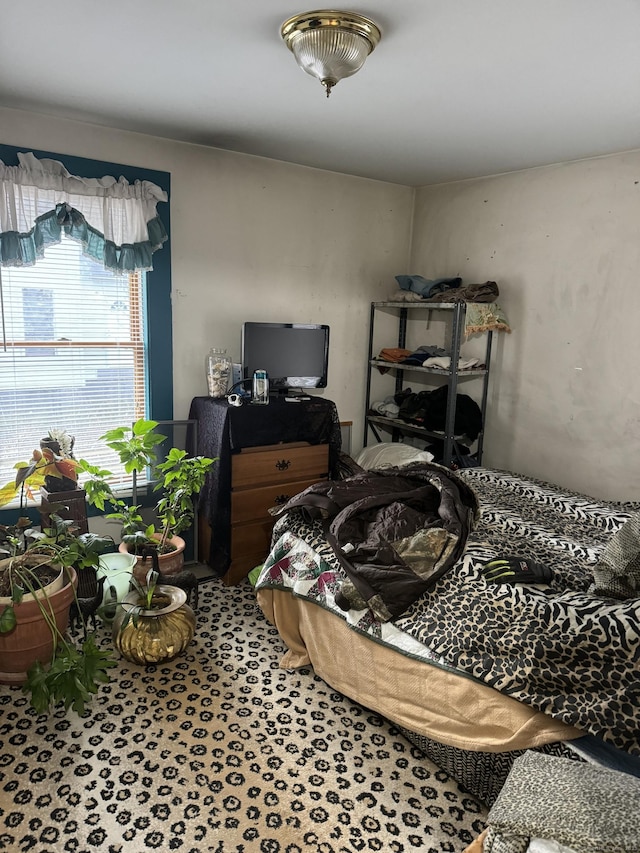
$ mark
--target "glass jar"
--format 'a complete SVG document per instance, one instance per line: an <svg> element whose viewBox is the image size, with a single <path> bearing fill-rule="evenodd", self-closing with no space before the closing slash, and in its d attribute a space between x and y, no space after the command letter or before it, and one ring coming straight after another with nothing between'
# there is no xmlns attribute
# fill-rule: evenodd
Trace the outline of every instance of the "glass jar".
<svg viewBox="0 0 640 853"><path fill-rule="evenodd" d="M221 398L225 396L229 388L229 381L232 374L232 362L225 349L211 348L206 358L206 372L208 392L208 396L215 398Z"/></svg>

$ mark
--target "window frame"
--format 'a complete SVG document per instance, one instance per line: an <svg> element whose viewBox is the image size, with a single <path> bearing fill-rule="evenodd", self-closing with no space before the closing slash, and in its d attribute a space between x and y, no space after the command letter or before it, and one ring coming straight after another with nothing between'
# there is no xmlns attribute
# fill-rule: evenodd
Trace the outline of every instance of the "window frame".
<svg viewBox="0 0 640 853"><path fill-rule="evenodd" d="M146 417L160 421L173 420L173 370L171 282L170 202L158 202L158 212L163 222L169 238L153 256L153 270L145 273L144 293L144 333L147 347L149 370L145 389L146 405ZM138 181L151 181L165 191L170 201L171 174L167 172L40 150L27 146L13 146L0 143L0 159L7 165L18 166L18 152L33 152L37 158L48 158L61 161L70 173L87 178L100 178L106 175L122 176L131 183ZM12 524L20 514L19 509L0 509L0 524ZM26 514L39 524L38 505L32 505L26 508ZM88 507L89 514L95 514L94 508Z"/></svg>

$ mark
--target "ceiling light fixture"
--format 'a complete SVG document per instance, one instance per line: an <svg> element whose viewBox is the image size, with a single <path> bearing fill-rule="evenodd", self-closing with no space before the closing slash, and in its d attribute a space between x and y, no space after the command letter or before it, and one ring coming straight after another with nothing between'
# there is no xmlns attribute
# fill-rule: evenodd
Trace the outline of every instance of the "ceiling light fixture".
<svg viewBox="0 0 640 853"><path fill-rule="evenodd" d="M355 13L330 10L319 10L299 14L285 21L281 28L281 35L286 44L293 53L298 64L304 71L318 79L325 88L328 98L333 87L342 79L356 73L381 39L381 30L372 20Z"/></svg>

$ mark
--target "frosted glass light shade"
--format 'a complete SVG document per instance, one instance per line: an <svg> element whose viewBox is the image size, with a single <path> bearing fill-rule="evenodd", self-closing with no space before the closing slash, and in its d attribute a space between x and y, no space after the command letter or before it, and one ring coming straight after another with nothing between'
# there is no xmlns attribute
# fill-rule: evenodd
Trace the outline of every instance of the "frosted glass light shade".
<svg viewBox="0 0 640 853"><path fill-rule="evenodd" d="M360 15L330 10L321 10L302 14L289 19L282 25L281 36L294 55L298 64L304 71L318 79L326 89L328 98L333 86L342 79L356 73L379 42L381 35L380 30L374 22Z"/></svg>

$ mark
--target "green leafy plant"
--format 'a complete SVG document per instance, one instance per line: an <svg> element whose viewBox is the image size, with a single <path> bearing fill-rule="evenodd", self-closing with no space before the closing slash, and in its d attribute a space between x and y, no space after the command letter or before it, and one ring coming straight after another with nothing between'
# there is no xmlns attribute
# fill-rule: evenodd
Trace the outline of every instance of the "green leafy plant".
<svg viewBox="0 0 640 853"><path fill-rule="evenodd" d="M206 477L216 460L203 456L189 457L186 451L172 448L164 461L156 467L163 473L163 481L156 486L156 490L162 490L163 494L155 506L161 525L160 551L163 548L168 538L178 534L189 527L194 517L194 496L200 492L204 485Z"/></svg>
<svg viewBox="0 0 640 853"><path fill-rule="evenodd" d="M120 630L124 629L130 621L137 627L140 616L143 612L166 606L167 598L159 594L157 587L159 573L151 567L145 577L144 583L134 576L131 580L131 584L138 599L136 603L124 601L117 603L125 612L120 626Z"/></svg>
<svg viewBox="0 0 640 853"><path fill-rule="evenodd" d="M152 568L147 572L144 582L140 582L136 577L132 577L132 585L139 598L139 603L130 607L130 614L136 616L144 610L149 610L153 609L154 601L156 594L157 582L160 574Z"/></svg>
<svg viewBox="0 0 640 853"><path fill-rule="evenodd" d="M117 453L125 471L132 475L132 495L131 503L115 495L109 481L113 476L111 471L89 463L85 459L80 459L80 470L89 476L83 484L90 503L103 513L107 508L112 508L105 517L121 522L123 542L140 539L140 533L146 543L151 536L152 530L146 535L147 528L140 512L141 506L137 504L137 490L138 476L155 462L158 445L167 438L155 430L158 425L158 421L139 419L130 427L118 427L108 431L99 439Z"/></svg>
<svg viewBox="0 0 640 853"><path fill-rule="evenodd" d="M98 690L100 685L109 681L108 669L116 665L110 651L103 651L98 647L92 634L88 635L79 648L59 635L52 662L46 668L38 661L29 669L23 691L30 694L30 704L39 713L44 713L61 704L67 709L71 708L80 715L86 711L86 704Z"/></svg>
<svg viewBox="0 0 640 853"><path fill-rule="evenodd" d="M29 534L30 538L41 546L50 546L60 549L60 559L67 565L72 565L75 569L80 571L86 568L98 568L100 555L117 551L116 543L112 537L89 532L77 534L77 522L72 519L63 519L54 510L49 517L49 526L40 531L30 529ZM56 504L51 504L51 508L55 509Z"/></svg>
<svg viewBox="0 0 640 853"><path fill-rule="evenodd" d="M122 539L133 553L138 553L150 545L157 547L161 554L170 549L169 540L190 526L194 516L194 496L202 489L207 475L217 460L199 456L191 457L183 450L171 447L164 461L155 467L164 477L154 488L163 492L155 507L160 527L158 532L155 524L145 524L141 514L141 506L136 503L137 491L137 475L156 462L158 446L166 438L155 431L158 422L150 420L139 420L130 428L120 427L109 431L102 437L110 447L118 453L125 470L133 475L133 487L131 504L115 495L109 482L111 472L80 459L81 470L90 476L84 483L88 501L101 511L111 508L106 517L120 522L122 526ZM159 545L154 537L157 532L161 533Z"/></svg>
<svg viewBox="0 0 640 853"><path fill-rule="evenodd" d="M15 525L0 525L0 550L8 555L0 564L0 586L7 591L8 601L0 611L0 635L12 632L17 627L19 617L16 610L28 592L34 596L40 615L51 634L53 650L50 664L35 661L29 669L23 691L29 694L32 707L40 714L62 703L67 710L70 706L80 714L84 713L86 704L102 683L109 681L108 669L116 665L109 652L99 649L92 634L88 634L79 647L70 637L59 630L51 601L46 588L49 582L57 576L61 569L67 573L67 583L71 580L69 567L80 564L79 568L97 563L100 551L114 543L106 538L87 535L82 538L74 536L71 523L52 515L53 526L41 532L32 528L30 518L20 518Z"/></svg>
<svg viewBox="0 0 640 853"><path fill-rule="evenodd" d="M108 480L112 475L110 471L88 463L84 460L80 460L81 470L90 476L83 484L86 492L88 502L102 512L111 507L111 511L106 513L105 518L121 522L122 537L134 535L145 527L144 521L140 513L141 507L135 504L129 504L124 499L116 497Z"/></svg>
<svg viewBox="0 0 640 853"><path fill-rule="evenodd" d="M158 421L139 419L130 427L117 427L106 432L100 439L105 441L108 447L117 452L126 472L132 475L132 503L136 505L137 497L137 475L145 471L156 459L157 447L166 437L155 431Z"/></svg>

